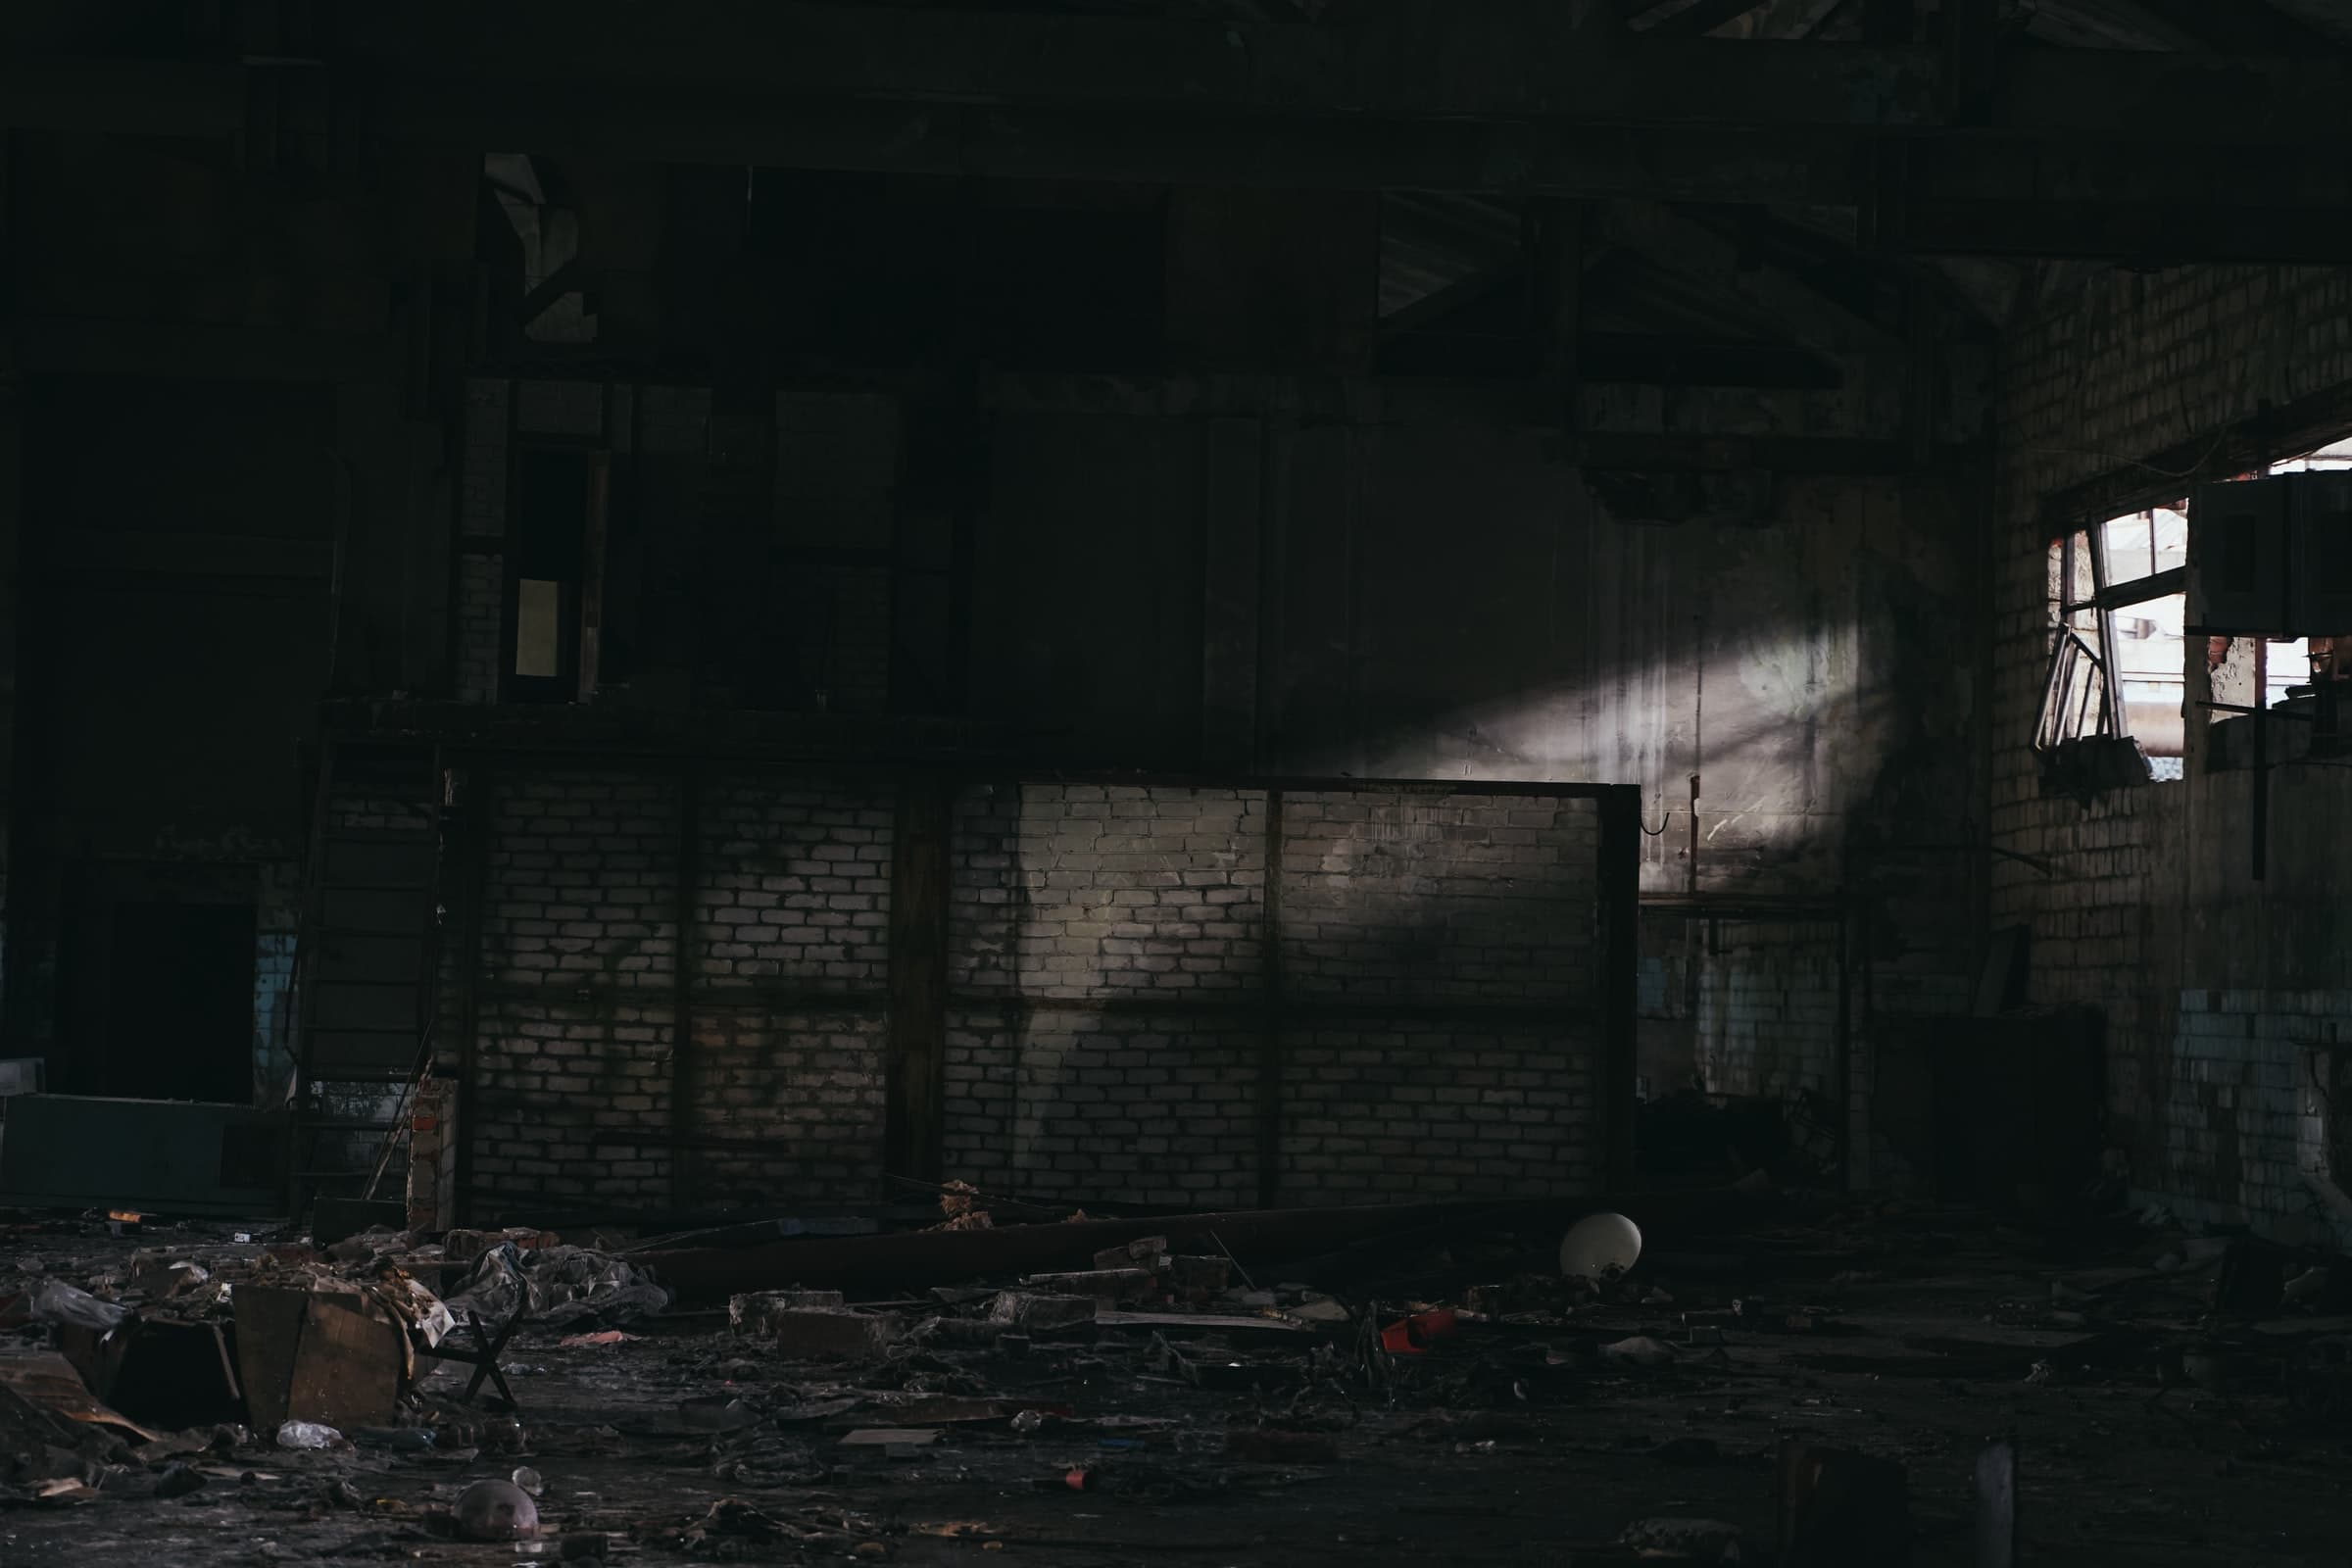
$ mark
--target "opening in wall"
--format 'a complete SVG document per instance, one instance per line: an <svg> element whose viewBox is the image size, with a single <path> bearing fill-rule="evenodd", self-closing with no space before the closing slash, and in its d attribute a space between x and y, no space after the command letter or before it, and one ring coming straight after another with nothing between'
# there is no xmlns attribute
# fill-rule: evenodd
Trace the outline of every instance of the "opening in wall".
<svg viewBox="0 0 2352 1568"><path fill-rule="evenodd" d="M503 694L508 702L569 703L593 697L599 680L608 475L605 452L563 446L524 446L517 451L512 502L505 598Z"/></svg>
<svg viewBox="0 0 2352 1568"><path fill-rule="evenodd" d="M2036 743L2047 778L2096 786L2180 778L2184 737L2187 520L2184 504L2150 508L2061 538L2049 547L2050 666Z"/></svg>
<svg viewBox="0 0 2352 1568"><path fill-rule="evenodd" d="M2315 684L2328 681L2345 644L2344 665L2352 666L2352 638L2287 636L2283 620L2215 615L2214 606L2260 598L2264 584L2282 591L2288 581L2326 582L2336 560L2352 605L2352 477L2313 484L2313 497L2344 497L2343 527L2305 529L2318 550L2289 570L2283 563L2284 526L2265 534L2255 512L2215 505L2214 496L2268 495L2259 487L2226 483L2202 487L2194 510L2185 496L2115 517L2055 541L2048 552L2049 666L2036 737L2046 792L2074 794L2183 776L2189 725L2225 724L2236 716L2310 705ZM2271 465L2259 477L2352 471L2352 439ZM2279 635L2214 634L2213 623L2280 628ZM2232 749L2218 738L2206 754L2211 766L2231 766ZM2192 617L2192 585L2200 590L2205 610ZM2191 700L2191 671L2205 696Z"/></svg>

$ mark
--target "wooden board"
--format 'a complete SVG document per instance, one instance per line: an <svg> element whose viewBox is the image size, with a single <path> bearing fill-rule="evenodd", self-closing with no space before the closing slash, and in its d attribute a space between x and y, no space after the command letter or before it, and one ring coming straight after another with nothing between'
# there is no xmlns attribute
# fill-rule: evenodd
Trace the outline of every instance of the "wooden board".
<svg viewBox="0 0 2352 1568"><path fill-rule="evenodd" d="M407 1360L405 1331L354 1298L287 1289L241 1287L235 1295L239 1368L254 1430L272 1433L287 1420L313 1421L340 1429L392 1423Z"/></svg>

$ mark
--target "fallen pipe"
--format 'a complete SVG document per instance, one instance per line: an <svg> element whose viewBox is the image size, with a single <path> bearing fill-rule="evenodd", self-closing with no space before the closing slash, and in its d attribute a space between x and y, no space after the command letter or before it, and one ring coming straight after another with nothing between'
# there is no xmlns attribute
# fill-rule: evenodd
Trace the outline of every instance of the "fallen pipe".
<svg viewBox="0 0 2352 1568"><path fill-rule="evenodd" d="M1687 1235L1737 1223L1762 1207L1756 1199L1725 1190L1703 1192L1564 1199L1270 1209L911 1232L864 1237L811 1237L752 1247L678 1249L632 1253L632 1262L651 1269L677 1294L680 1305L712 1305L737 1293L799 1287L836 1289L852 1294L884 1294L993 1277L1089 1268L1098 1252L1144 1237L1165 1236L1176 1250L1228 1251L1245 1266L1346 1254L1362 1259L1373 1244L1416 1233L1436 1241L1471 1222L1493 1229L1560 1229L1589 1213L1607 1210L1628 1214L1648 1234Z"/></svg>

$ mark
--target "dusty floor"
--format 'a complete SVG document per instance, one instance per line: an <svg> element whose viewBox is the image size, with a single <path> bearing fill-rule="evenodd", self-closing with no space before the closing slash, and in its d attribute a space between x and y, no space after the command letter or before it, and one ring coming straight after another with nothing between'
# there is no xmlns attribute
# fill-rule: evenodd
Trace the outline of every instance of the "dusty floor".
<svg viewBox="0 0 2352 1568"><path fill-rule="evenodd" d="M1344 1335L1302 1390L1213 1394L1153 1371L1149 1331L1091 1328L1013 1356L947 1350L875 1366L782 1362L710 1313L650 1320L628 1344L566 1349L525 1331L506 1358L521 1407L519 1447L307 1453L255 1446L200 1458L208 1482L190 1496L157 1499L150 1472L118 1470L94 1502L0 1510L0 1564L244 1564L382 1559L504 1565L556 1557L562 1532L603 1532L612 1563L855 1558L913 1564L1602 1563L1634 1560L1612 1544L1629 1523L1660 1514L1721 1519L1772 1543L1778 1445L1790 1437L1863 1450L1906 1465L1920 1566L1975 1562L1973 1460L1990 1439L2017 1442L2027 1563L2157 1565L2352 1562L2352 1410L2323 1408L2304 1349L2352 1325L2316 1320L2204 1325L2211 1277L2148 1268L2163 1240L2113 1239L2063 1263L2029 1261L2038 1242L1963 1214L1847 1217L1712 1244L1714 1254L1656 1258L1640 1272L1673 1300L1589 1307L1565 1321L1491 1325L1400 1365L1392 1398L1365 1387ZM547 1538L524 1545L464 1545L435 1533L436 1516L466 1483L528 1465L542 1474ZM985 1393L1068 1411L1024 1434L1005 1422L948 1425L938 1445L909 1452L842 1446L846 1428L895 1424L893 1404L926 1395ZM1271 1423L1336 1439L1337 1462L1267 1464L1228 1452L1228 1430ZM2222 1391L2162 1386L2165 1348L2210 1331L2231 1342ZM1672 1343L1675 1360L1653 1368L1592 1362L1588 1348L1630 1334ZM737 1395L754 1425L718 1436L687 1426L681 1399ZM743 1534L680 1540L722 1497L751 1505ZM22 1245L19 1267L57 1267L100 1243ZM187 1250L228 1250L217 1233L189 1235ZM761 1521L810 1540L759 1540Z"/></svg>

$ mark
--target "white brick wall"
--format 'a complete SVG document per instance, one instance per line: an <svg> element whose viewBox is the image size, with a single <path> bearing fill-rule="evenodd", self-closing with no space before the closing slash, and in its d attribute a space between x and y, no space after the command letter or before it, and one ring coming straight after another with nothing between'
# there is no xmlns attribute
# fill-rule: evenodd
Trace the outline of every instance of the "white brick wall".
<svg viewBox="0 0 2352 1568"><path fill-rule="evenodd" d="M2198 982L2231 975L2230 933L2193 908L2193 866L2242 848L2216 844L2200 779L2113 793L2087 806L2040 798L2031 744L2046 665L2048 571L2040 507L2049 494L2114 474L2261 413L2352 381L2352 269L2236 267L2109 274L2092 282L2081 301L2011 333L2004 348L1999 406L1995 673L1990 821L1993 845L2042 861L1992 860L1991 920L2032 928L2034 999L2095 1004L2106 1012L2111 1139L2131 1156L2136 1185L2191 1217L2225 1218L2281 1231L2304 1227L2310 1208L2297 1174L2297 1104L2290 1075L2314 1012L2340 1006L2339 992L2207 990Z"/></svg>

